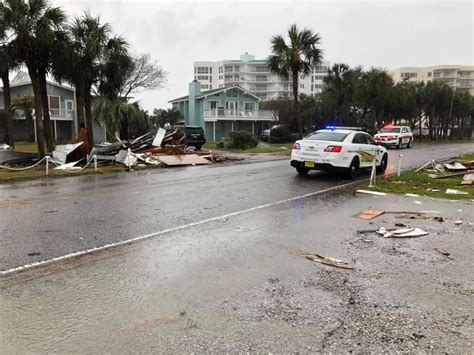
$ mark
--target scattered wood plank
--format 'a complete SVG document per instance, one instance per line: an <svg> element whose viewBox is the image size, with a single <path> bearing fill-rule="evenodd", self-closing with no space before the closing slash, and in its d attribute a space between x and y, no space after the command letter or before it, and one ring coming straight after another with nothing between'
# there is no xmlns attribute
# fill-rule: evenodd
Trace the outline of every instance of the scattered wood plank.
<svg viewBox="0 0 474 355"><path fill-rule="evenodd" d="M349 263L339 260L322 256L318 254L312 254L302 253L300 255L312 261L331 266L347 269L353 269L353 266Z"/></svg>
<svg viewBox="0 0 474 355"><path fill-rule="evenodd" d="M366 220L369 220L379 216L385 213L385 211L383 211L372 209L368 209L370 210L364 210L362 211L358 214L352 217Z"/></svg>

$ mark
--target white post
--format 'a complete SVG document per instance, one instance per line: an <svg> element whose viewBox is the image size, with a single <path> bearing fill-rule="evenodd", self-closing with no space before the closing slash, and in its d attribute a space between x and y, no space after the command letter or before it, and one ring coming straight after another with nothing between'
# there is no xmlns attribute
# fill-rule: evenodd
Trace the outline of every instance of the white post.
<svg viewBox="0 0 474 355"><path fill-rule="evenodd" d="M376 175L376 154L375 152L374 157L372 163L372 167L370 179L369 184L369 188L373 188L375 187Z"/></svg>
<svg viewBox="0 0 474 355"><path fill-rule="evenodd" d="M35 142L37 142L37 138L36 123L36 118L33 120L34 124L34 130Z"/></svg>
<svg viewBox="0 0 474 355"><path fill-rule="evenodd" d="M127 163L129 170L130 171L131 171L131 167L130 158L131 150L132 149L128 148L127 155Z"/></svg>
<svg viewBox="0 0 474 355"><path fill-rule="evenodd" d="M55 119L54 121L53 119L54 125L55 141L57 142L58 137L57 136L57 120Z"/></svg>
<svg viewBox="0 0 474 355"><path fill-rule="evenodd" d="M94 169L96 173L97 171L97 155L95 155L93 156L94 162Z"/></svg>
<svg viewBox="0 0 474 355"><path fill-rule="evenodd" d="M44 157L46 158L46 176L50 175L49 174L49 161L50 157L48 156Z"/></svg>
<svg viewBox="0 0 474 355"><path fill-rule="evenodd" d="M402 157L404 156L401 154L399 154L398 169L397 173L397 177L400 177L401 171Z"/></svg>

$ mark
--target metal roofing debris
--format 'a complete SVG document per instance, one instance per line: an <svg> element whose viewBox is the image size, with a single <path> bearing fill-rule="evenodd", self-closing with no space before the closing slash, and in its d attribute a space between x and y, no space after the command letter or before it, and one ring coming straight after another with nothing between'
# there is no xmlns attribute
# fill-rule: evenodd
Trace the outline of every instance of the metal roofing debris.
<svg viewBox="0 0 474 355"><path fill-rule="evenodd" d="M444 164L444 166L445 168L450 171L460 171L467 170L468 168L462 164L458 162L450 162L452 163Z"/></svg>
<svg viewBox="0 0 474 355"><path fill-rule="evenodd" d="M365 190L356 190L356 192L361 193L370 194L380 196L386 196L386 193L382 192L373 191Z"/></svg>
<svg viewBox="0 0 474 355"><path fill-rule="evenodd" d="M60 170L81 170L81 167L75 166L79 161L74 161L76 162L67 163L60 165L53 169Z"/></svg>
<svg viewBox="0 0 474 355"><path fill-rule="evenodd" d="M468 193L469 192L463 191L462 191L454 189L447 189L445 193L447 194L462 195L467 195Z"/></svg>
<svg viewBox="0 0 474 355"><path fill-rule="evenodd" d="M53 160L57 163L60 164L65 164L67 160L67 156L84 143L85 142L78 142L80 143L72 144L56 145L55 149L52 153Z"/></svg>
<svg viewBox="0 0 474 355"><path fill-rule="evenodd" d="M11 150L11 147L9 145L5 144L0 144L0 151L7 151Z"/></svg>
<svg viewBox="0 0 474 355"><path fill-rule="evenodd" d="M161 145L166 133L166 130L162 128L159 128L156 134L152 143L152 146L161 147Z"/></svg>
<svg viewBox="0 0 474 355"><path fill-rule="evenodd" d="M420 228L402 228L388 231L383 226L376 231L376 233L381 235L386 238L391 238L389 237L395 238L416 237L423 236L428 234L429 233Z"/></svg>

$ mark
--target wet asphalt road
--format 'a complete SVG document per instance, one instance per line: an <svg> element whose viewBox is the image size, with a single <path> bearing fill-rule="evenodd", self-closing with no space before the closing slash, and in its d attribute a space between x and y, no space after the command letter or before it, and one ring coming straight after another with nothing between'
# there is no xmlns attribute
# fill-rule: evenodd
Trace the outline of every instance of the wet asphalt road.
<svg viewBox="0 0 474 355"><path fill-rule="evenodd" d="M308 177L299 177L286 159L258 163L172 169L162 169L143 172L76 177L4 184L0 185L1 202L0 227L0 271L22 265L137 237L270 203L344 184L348 181L323 173L313 173ZM409 150L390 150L389 169L394 169L398 154L403 154L403 167L417 166L431 159L454 156L474 150L474 143L415 147Z"/></svg>
<svg viewBox="0 0 474 355"><path fill-rule="evenodd" d="M474 227L473 202L455 202L397 196L354 195L340 192L296 200L186 229L41 270L17 275L0 283L0 353L11 354L81 353L88 354L261 353L400 353L467 354L472 347L474 281L471 274ZM370 221L353 218L354 213L367 208L395 211L438 210L445 223L423 218L414 220L387 214ZM383 227L389 228L400 222L425 229L430 235L418 238L393 239L380 237L372 233L358 234L356 230ZM312 262L300 256L299 251L315 253L345 261L353 265L355 270L344 270ZM449 257L435 252L434 247L449 251ZM458 226L452 222L460 217L465 222Z"/></svg>

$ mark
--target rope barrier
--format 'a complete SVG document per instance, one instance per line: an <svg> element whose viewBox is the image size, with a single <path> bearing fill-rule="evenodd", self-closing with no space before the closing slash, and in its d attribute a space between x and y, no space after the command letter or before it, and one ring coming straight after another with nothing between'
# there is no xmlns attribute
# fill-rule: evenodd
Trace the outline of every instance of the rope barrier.
<svg viewBox="0 0 474 355"><path fill-rule="evenodd" d="M30 169L31 169L37 166L45 160L46 160L46 157L43 157L42 159L33 165L28 167L20 168L12 168L2 165L0 165L0 169L4 169L14 171L24 171Z"/></svg>

